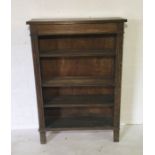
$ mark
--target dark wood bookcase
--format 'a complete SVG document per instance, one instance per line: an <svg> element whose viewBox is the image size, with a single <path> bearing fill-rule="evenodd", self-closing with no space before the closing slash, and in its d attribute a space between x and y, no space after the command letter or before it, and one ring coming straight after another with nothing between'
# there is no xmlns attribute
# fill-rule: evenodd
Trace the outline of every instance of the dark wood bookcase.
<svg viewBox="0 0 155 155"><path fill-rule="evenodd" d="M113 130L114 136L114 141L119 141L120 111L121 85L122 55L124 24L127 20L122 18L109 18L105 19L35 19L26 22L30 25L30 29L34 67L36 87L38 107L39 125L40 139L42 144L46 142L46 131L52 130L79 129L109 129Z"/></svg>

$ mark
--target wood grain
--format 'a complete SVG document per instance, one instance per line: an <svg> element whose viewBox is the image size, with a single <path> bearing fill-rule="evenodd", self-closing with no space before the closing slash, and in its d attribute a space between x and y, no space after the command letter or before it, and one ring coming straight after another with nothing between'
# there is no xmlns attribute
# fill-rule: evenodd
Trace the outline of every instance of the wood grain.
<svg viewBox="0 0 155 155"><path fill-rule="evenodd" d="M88 35L82 34L84 35L67 35L69 36L63 35L57 36L53 35L47 36L39 36L39 46L40 52L49 50L53 50L57 51L62 50L67 51L71 50L73 52L74 52L73 50L79 50L79 52L85 52L85 50L100 50L109 49L113 50L115 49L116 35L114 34L108 34L104 35L98 34L97 35L93 34L94 35L90 34Z"/></svg>
<svg viewBox="0 0 155 155"><path fill-rule="evenodd" d="M44 102L45 103L44 106L45 108L54 107L86 107L93 106L97 107L95 106L106 107L112 107L114 104L114 100L113 95L66 95L62 96L50 96L50 97L45 99Z"/></svg>
<svg viewBox="0 0 155 155"><path fill-rule="evenodd" d="M54 77L63 77L76 76L80 77L86 76L95 77L110 78L114 78L114 62L115 64L114 58L96 57L91 57L93 58L88 57L84 58L83 57L81 58L52 58L48 59L48 58L41 59L40 66L41 64L42 76L43 81L46 81L51 79Z"/></svg>
<svg viewBox="0 0 155 155"><path fill-rule="evenodd" d="M51 20L43 19L45 20L37 19L26 22L30 25L30 29L33 58L37 99L39 123L40 140L42 144L46 143L46 131L50 130L69 129L94 129L98 128L103 129L112 129L114 134L113 137L115 141L119 142L120 111L121 93L122 56L124 24L127 20L122 18L111 18L107 19L75 19Z"/></svg>

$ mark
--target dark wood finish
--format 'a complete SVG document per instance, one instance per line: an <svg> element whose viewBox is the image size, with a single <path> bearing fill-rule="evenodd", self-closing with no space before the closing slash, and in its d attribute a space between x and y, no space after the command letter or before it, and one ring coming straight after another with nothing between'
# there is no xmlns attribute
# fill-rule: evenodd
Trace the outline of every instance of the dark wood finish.
<svg viewBox="0 0 155 155"><path fill-rule="evenodd" d="M113 130L113 126L103 125L102 126L98 124L98 126L92 125L90 126L92 127L84 126L85 127L81 126L80 127L78 126L79 127L75 126L71 128L72 127L65 127L57 128L59 127L55 128L51 128L50 126L48 127L46 127L46 131L60 131L64 130L62 131L76 130ZM74 122L76 120L75 118Z"/></svg>
<svg viewBox="0 0 155 155"><path fill-rule="evenodd" d="M123 50L122 52L123 46L123 34L119 34L117 35L116 44L116 56L117 54L116 58L115 71L115 89L114 96L115 100L114 109L114 132L113 130L114 134L114 141L117 142L119 141L119 135L120 119L120 110L121 94L121 84L122 66L122 62ZM119 28L123 33L124 25L123 23L119 23Z"/></svg>
<svg viewBox="0 0 155 155"><path fill-rule="evenodd" d="M114 136L114 141L119 141L120 111L121 85L123 33L124 29L124 23L128 20L120 18L107 18L105 19L47 19L36 19L27 22L30 26L35 77L37 97L39 122L40 140L42 144L46 143L46 139L45 132L51 130L80 129L109 129L113 130Z"/></svg>
<svg viewBox="0 0 155 155"><path fill-rule="evenodd" d="M114 100L113 95L65 95L63 96L54 96L50 98L45 99L45 103L44 107L46 108L53 107L88 107L92 105L104 107L109 107L113 106Z"/></svg>
<svg viewBox="0 0 155 155"><path fill-rule="evenodd" d="M47 18L46 20L46 18L40 19L42 18L37 19L33 19L26 22L26 23L31 25L34 24L60 24L64 25L65 23L65 25L68 24L77 24L75 23L82 24L86 23L89 24L95 24L93 23L97 24L96 23L102 24L100 23L118 23L127 22L127 19L122 18L118 17L109 17L111 18L107 17L109 18L61 18L63 19L59 18L50 18L52 19Z"/></svg>
<svg viewBox="0 0 155 155"><path fill-rule="evenodd" d="M65 58L51 59L45 58L47 59L41 59L40 66L41 64L42 74L42 80L45 81L51 80L51 78L55 76L55 80L59 80L56 77L62 77L66 77L64 80L65 80L69 79L67 77L70 77L70 80L85 80L92 77L98 77L98 80L100 80L100 77L105 79L109 78L111 79L113 78L114 80L114 69L115 63L114 58L93 57L89 58L91 57L77 58ZM76 76L77 78L74 77Z"/></svg>
<svg viewBox="0 0 155 155"><path fill-rule="evenodd" d="M112 117L113 115L113 107L108 107L98 106L92 105L94 106L84 107L64 107L54 108L56 107L49 108L45 108L45 115L46 119L50 117L51 118L53 117L57 119L66 118L75 118L84 117L92 119L90 118L95 117Z"/></svg>
<svg viewBox="0 0 155 155"><path fill-rule="evenodd" d="M43 87L43 96L45 99L48 98L55 96L56 96L60 95L58 96L71 95L100 95L98 94L103 95L113 95L114 93L114 87Z"/></svg>
<svg viewBox="0 0 155 155"><path fill-rule="evenodd" d="M42 93L41 84L40 67L38 67L38 66L40 62L39 58L38 43L38 39L37 35L32 35L34 36L31 36L32 49L33 59L34 70L35 76L35 82L36 88L38 108L39 125L40 136L40 140L41 144L45 144L46 143L45 126L44 110L43 109L43 100Z"/></svg>
<svg viewBox="0 0 155 155"><path fill-rule="evenodd" d="M72 35L52 35L46 36L48 35L40 36L39 37L39 45L40 51L41 53L45 51L56 51L54 52L64 51L76 52L78 49L78 52L83 53L84 53L87 51L108 51L115 51L116 34L93 34L89 33L91 34L84 34L78 35L80 34Z"/></svg>
<svg viewBox="0 0 155 155"><path fill-rule="evenodd" d="M74 117L64 118L58 119L53 117L51 118L49 117L46 121L46 127L48 131L51 128L59 128L57 129L64 128L72 128L70 129L75 128L81 127L83 128L88 127L86 128L91 127L91 128L94 127L101 127L108 128L106 129L112 128L113 124L112 126L112 118L104 117L77 117L79 118Z"/></svg>
<svg viewBox="0 0 155 155"><path fill-rule="evenodd" d="M64 76L66 77L57 77L51 78L51 80L43 82L42 85L42 87L71 87L88 86L93 86L97 87L95 86L103 87L114 86L114 80L109 78L99 77L72 77L73 76L68 77Z"/></svg>
<svg viewBox="0 0 155 155"><path fill-rule="evenodd" d="M89 57L99 56L97 57L101 56L105 56L109 57L107 56L111 57L116 55L115 54L114 50L108 49L104 49L106 50L84 50L84 52L82 52L79 50L65 50L67 51L61 50L56 50L58 51L53 50L45 51L41 51L40 56L40 57L44 58L59 57L84 57L84 56L86 57L91 56Z"/></svg>

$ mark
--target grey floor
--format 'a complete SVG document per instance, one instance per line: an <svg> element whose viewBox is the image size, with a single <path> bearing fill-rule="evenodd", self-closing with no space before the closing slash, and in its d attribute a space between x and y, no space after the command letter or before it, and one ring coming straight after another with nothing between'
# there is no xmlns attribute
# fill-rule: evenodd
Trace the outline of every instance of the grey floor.
<svg viewBox="0 0 155 155"><path fill-rule="evenodd" d="M37 131L35 130L13 130L12 133L12 155L142 155L142 125L130 125L126 126L122 126L121 129L120 142L115 144L112 140L112 132L110 131L95 130L89 131L84 130L80 131L71 131L51 132L47 132L47 144L41 145L39 142L39 136Z"/></svg>

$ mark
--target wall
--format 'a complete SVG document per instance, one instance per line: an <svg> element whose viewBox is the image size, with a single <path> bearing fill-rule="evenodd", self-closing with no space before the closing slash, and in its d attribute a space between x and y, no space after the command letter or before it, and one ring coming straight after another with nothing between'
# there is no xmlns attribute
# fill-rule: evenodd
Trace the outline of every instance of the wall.
<svg viewBox="0 0 155 155"><path fill-rule="evenodd" d="M122 100L121 113L121 123L126 124L142 124L142 0L116 0L118 1L110 0L45 0L12 0L12 129L23 128L34 128L38 127L36 99L35 90L33 68L31 50L29 31L28 26L24 23L28 20L32 18L40 18L73 17L124 17L128 19L128 22L125 29L124 49L123 64Z"/></svg>

